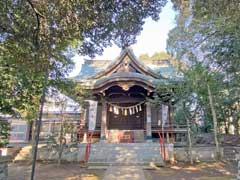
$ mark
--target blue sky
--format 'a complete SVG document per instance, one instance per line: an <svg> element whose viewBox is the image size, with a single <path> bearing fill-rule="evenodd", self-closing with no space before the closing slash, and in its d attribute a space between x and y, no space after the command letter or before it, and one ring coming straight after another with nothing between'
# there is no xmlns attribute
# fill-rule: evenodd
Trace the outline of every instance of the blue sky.
<svg viewBox="0 0 240 180"><path fill-rule="evenodd" d="M165 7L163 9L160 15L160 18L157 22L150 19L146 19L143 29L141 33L137 38L137 43L131 46L133 49L135 55L138 56L143 53L147 53L151 55L155 52L161 51L165 51L166 47L166 41L168 37L168 33L175 25L175 13L173 9L172 8L172 3L169 1ZM95 60L96 59L110 59L108 60L114 59L118 56L121 50L117 46L113 45L112 47L109 47L105 49L103 55L99 56L96 56ZM81 66L84 61L84 57L82 57L77 55L74 57L75 67L69 76L72 77L76 76L80 71L81 70Z"/></svg>

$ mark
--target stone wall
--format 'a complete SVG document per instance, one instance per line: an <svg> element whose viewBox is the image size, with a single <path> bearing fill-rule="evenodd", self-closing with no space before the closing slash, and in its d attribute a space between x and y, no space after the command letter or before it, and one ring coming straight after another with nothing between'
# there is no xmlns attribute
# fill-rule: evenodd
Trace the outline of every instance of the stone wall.
<svg viewBox="0 0 240 180"><path fill-rule="evenodd" d="M11 160L9 156L0 156L0 180L7 180L8 178L8 164L10 161Z"/></svg>
<svg viewBox="0 0 240 180"><path fill-rule="evenodd" d="M62 155L62 160L68 162L80 162L84 161L85 155L85 144L79 144L78 147L66 148L64 148ZM193 160L196 161L215 161L216 159L215 147L214 146L210 147L203 147L199 146L201 147L193 147L192 156L193 154ZM45 146L46 147L41 147L38 151L38 160L47 161L56 161L58 158L58 153L57 148L49 148ZM187 147L175 147L174 150L174 157L176 161L187 161ZM168 146L166 143L166 159L169 160ZM102 144L102 146L105 146L109 144L107 144ZM94 144L92 144L92 148L94 148ZM223 149L221 149L221 153L223 153Z"/></svg>
<svg viewBox="0 0 240 180"><path fill-rule="evenodd" d="M79 144L78 147L73 147L67 148L66 146L63 150L62 157L62 161L71 162L80 162L84 161L85 155L85 144ZM56 161L58 158L58 151L56 147L51 147L51 148L44 146L46 147L41 147L38 151L38 158L36 159L43 161Z"/></svg>
<svg viewBox="0 0 240 180"><path fill-rule="evenodd" d="M213 146L195 146L192 151L193 159L195 162L202 161L214 161L216 160L216 156L215 147ZM84 161L85 155L85 149L86 145L84 144L79 144L78 147L66 148L64 148L62 156L62 160L68 162L80 162ZM58 153L57 148L49 148L45 146L38 149L38 160L47 161L56 161L58 158ZM183 162L187 161L188 157L187 153L188 149L187 147L174 147L174 157L176 161L180 161ZM168 146L166 143L166 159L169 160ZM91 150L93 151L95 144L92 144L92 148ZM221 148L221 152L224 159L223 152L223 148ZM102 144L102 146L106 146L109 144ZM100 146L99 149L100 151Z"/></svg>
<svg viewBox="0 0 240 180"><path fill-rule="evenodd" d="M204 162L211 161L216 161L216 155L215 146L194 146L192 149L193 162L194 161L196 162L201 161L206 161ZM221 155L223 159L233 161L235 161L239 159L240 158L236 156L239 154L240 154L240 147L238 146L234 146L230 147L228 146L224 146L220 148ZM188 148L187 146L185 147L174 147L174 157L176 161L187 161L188 159ZM168 148L168 144L166 144L166 159L169 160L168 153L169 155L168 151L167 146Z"/></svg>
<svg viewBox="0 0 240 180"><path fill-rule="evenodd" d="M216 159L216 153L215 148L213 145L212 147L202 146L203 147L199 146L201 147L193 147L192 149L192 153L193 161L197 162L200 161L215 161ZM188 156L187 154L188 150L188 148L187 147L183 147L181 148L176 148L174 149L175 153L174 154L175 160L180 161L186 161ZM221 150L221 154L223 154L223 150L221 147L220 152Z"/></svg>
<svg viewBox="0 0 240 180"><path fill-rule="evenodd" d="M238 169L237 180L240 180L240 159L238 162Z"/></svg>
<svg viewBox="0 0 240 180"><path fill-rule="evenodd" d="M240 153L240 146L225 146L224 149L224 159L232 161L235 161L239 159L239 157L238 157Z"/></svg>
<svg viewBox="0 0 240 180"><path fill-rule="evenodd" d="M216 161L216 156L215 147L213 146L196 146L192 148L192 154L193 160L194 162L205 161ZM177 161L184 162L188 161L188 147L174 147L174 159ZM165 144L166 152L165 150L166 160L170 160L169 154L171 154L172 154L171 152L169 153L168 146L168 144ZM221 148L221 153L223 156L223 148Z"/></svg>

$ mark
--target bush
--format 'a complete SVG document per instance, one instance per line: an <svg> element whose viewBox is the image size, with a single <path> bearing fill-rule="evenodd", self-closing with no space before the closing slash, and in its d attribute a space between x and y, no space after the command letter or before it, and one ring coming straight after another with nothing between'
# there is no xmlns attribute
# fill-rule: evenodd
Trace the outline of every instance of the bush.
<svg viewBox="0 0 240 180"><path fill-rule="evenodd" d="M10 128L10 124L8 122L0 121L0 148L5 147L9 142Z"/></svg>

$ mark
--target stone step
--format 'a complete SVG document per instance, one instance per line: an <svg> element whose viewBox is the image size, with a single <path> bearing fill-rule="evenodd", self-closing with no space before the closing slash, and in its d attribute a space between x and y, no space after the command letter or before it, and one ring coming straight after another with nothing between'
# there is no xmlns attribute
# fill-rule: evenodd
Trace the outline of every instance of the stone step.
<svg viewBox="0 0 240 180"><path fill-rule="evenodd" d="M32 147L31 145L27 145L23 147L22 148L19 152L15 157L13 161L15 162L20 161L27 161L31 159L32 157ZM44 144L39 144L38 146L38 150L42 147L46 145Z"/></svg>
<svg viewBox="0 0 240 180"><path fill-rule="evenodd" d="M164 166L164 163L162 162L131 162L127 163L121 162L122 163L118 162L120 163L114 162L88 162L88 166L89 168L94 167L101 167L116 166L143 166L147 169L149 167Z"/></svg>
<svg viewBox="0 0 240 180"><path fill-rule="evenodd" d="M23 147L15 157L14 160L14 162L22 161L26 161L31 159L32 147L30 144L29 146L27 146Z"/></svg>
<svg viewBox="0 0 240 180"><path fill-rule="evenodd" d="M126 165L134 165L147 166L153 163L157 166L160 166L164 164L162 158L160 154L160 149L159 144L155 143L121 143L117 144L105 143L96 143L91 145L91 149L89 158L88 163L89 166L104 166L111 165L115 166Z"/></svg>

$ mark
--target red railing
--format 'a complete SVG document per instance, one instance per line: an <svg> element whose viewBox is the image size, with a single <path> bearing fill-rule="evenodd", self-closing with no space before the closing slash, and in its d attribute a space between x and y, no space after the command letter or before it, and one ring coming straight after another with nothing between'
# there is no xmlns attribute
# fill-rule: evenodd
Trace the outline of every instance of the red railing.
<svg viewBox="0 0 240 180"><path fill-rule="evenodd" d="M88 161L91 149L91 145L92 139L94 132L95 131L89 131L85 132L87 133L87 141L85 151L85 163L89 162Z"/></svg>
<svg viewBox="0 0 240 180"><path fill-rule="evenodd" d="M166 159L166 155L165 144L164 133L160 131L158 131L159 138L160 150L160 154L165 162Z"/></svg>
<svg viewBox="0 0 240 180"><path fill-rule="evenodd" d="M165 139L165 135L163 134L171 134L171 138L173 138L173 136L174 130L170 129L168 130L158 130L159 139L160 149L160 153L164 161L166 160L166 150ZM171 143L173 143L172 141Z"/></svg>

